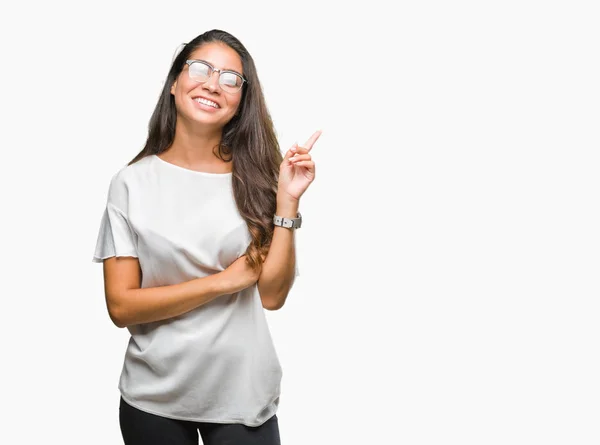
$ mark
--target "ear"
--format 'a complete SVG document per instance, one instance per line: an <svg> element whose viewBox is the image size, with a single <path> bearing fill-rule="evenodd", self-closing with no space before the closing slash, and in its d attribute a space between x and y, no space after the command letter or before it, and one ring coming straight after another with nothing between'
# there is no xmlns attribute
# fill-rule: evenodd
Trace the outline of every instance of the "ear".
<svg viewBox="0 0 600 445"><path fill-rule="evenodd" d="M176 84L177 86L177 81L175 81L172 85L170 91L170 92L173 96L175 94Z"/></svg>

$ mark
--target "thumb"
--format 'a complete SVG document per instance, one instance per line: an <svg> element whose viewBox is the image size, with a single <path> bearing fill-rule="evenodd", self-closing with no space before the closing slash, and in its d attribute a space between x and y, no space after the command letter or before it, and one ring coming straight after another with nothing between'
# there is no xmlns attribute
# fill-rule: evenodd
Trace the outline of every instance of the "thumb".
<svg viewBox="0 0 600 445"><path fill-rule="evenodd" d="M292 157L293 157L296 152L294 151L298 146L297 142L295 142L289 150L285 153L284 160L288 160Z"/></svg>

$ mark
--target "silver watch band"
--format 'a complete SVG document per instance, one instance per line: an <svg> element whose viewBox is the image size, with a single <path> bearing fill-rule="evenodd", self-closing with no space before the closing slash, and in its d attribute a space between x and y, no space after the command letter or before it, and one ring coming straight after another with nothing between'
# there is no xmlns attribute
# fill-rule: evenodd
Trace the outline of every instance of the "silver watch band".
<svg viewBox="0 0 600 445"><path fill-rule="evenodd" d="M297 218L288 218L275 215L273 218L273 223L278 226L293 229L297 229L301 227L302 219L300 212L297 212Z"/></svg>

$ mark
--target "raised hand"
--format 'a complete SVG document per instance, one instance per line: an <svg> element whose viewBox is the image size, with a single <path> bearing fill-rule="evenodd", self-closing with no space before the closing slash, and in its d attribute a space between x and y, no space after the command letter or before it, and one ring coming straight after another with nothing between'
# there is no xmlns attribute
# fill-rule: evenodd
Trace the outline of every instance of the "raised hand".
<svg viewBox="0 0 600 445"><path fill-rule="evenodd" d="M317 130L302 147L295 144L286 152L280 167L278 190L278 195L284 194L286 198L298 200L315 178L315 164L309 152L311 151L314 144L321 134L321 130Z"/></svg>

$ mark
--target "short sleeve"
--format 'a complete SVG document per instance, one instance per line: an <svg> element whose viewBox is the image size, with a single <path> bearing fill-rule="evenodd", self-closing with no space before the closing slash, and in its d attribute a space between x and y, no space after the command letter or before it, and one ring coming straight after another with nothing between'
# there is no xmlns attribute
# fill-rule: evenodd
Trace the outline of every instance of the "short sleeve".
<svg viewBox="0 0 600 445"><path fill-rule="evenodd" d="M103 262L104 259L115 256L125 256L138 257L137 246L137 237L130 224L126 213L127 205L127 189L121 177L118 173L112 179L109 189L106 207L102 215L100 226L95 249L92 261L98 263Z"/></svg>

